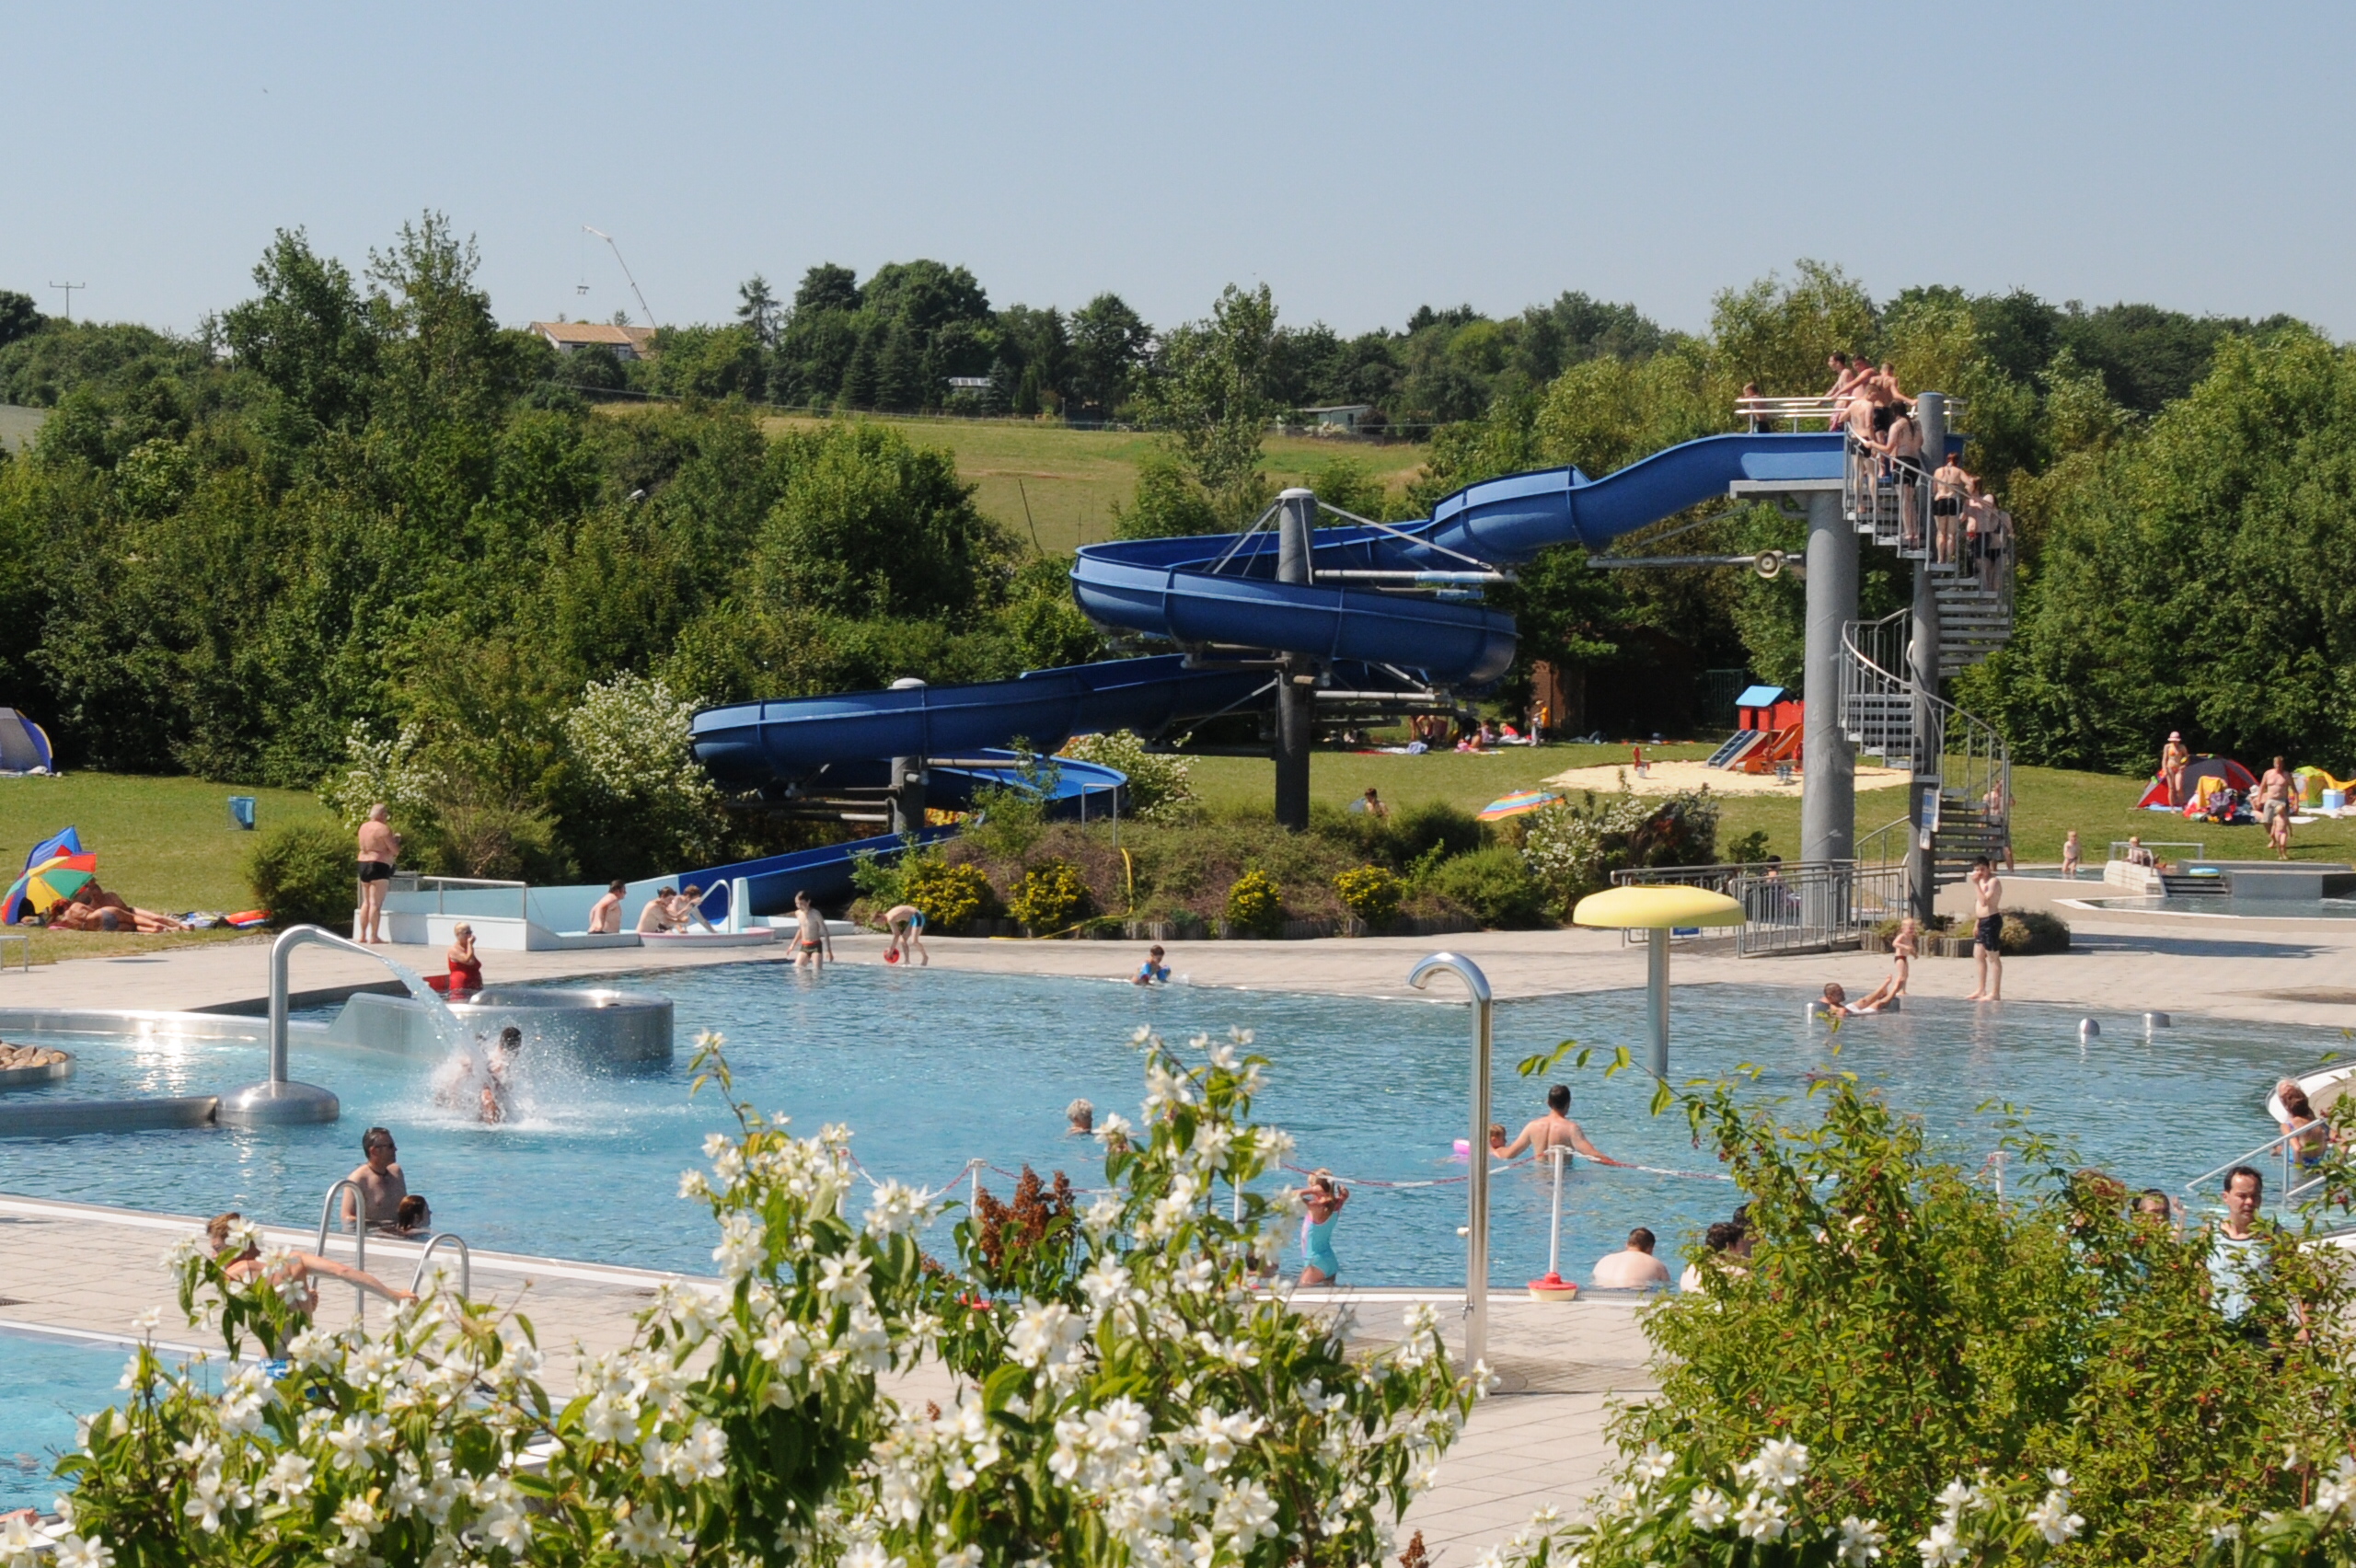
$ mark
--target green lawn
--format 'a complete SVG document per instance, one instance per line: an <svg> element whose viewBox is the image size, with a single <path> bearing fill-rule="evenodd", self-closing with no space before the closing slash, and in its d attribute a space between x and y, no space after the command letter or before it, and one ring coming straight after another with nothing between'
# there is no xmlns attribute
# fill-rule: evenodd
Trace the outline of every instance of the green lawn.
<svg viewBox="0 0 2356 1568"><path fill-rule="evenodd" d="M2220 828L2133 809L2145 781L2053 768L2021 767L2015 769L2016 855L2024 862L2059 862L2065 832L2077 827L2088 865L2100 866L2111 840L2140 833L2147 840L2202 842L2212 858L2269 859L2262 828ZM1529 787L1568 768L1626 761L1625 745L1553 745L1530 750L1508 747L1490 756L1449 753L1409 756L1318 752L1311 765L1312 799L1342 807L1371 785L1394 807L1438 800L1474 812L1503 793ZM1196 790L1213 809L1268 808L1273 793L1273 765L1256 758L1203 757L1193 760ZM1792 797L1729 796L1721 802L1721 844L1758 828L1767 832L1771 854L1798 857L1799 801ZM2293 854L2298 858L2356 862L2356 820L2342 819L2294 828ZM1905 814L1902 790L1863 791L1857 798L1856 830L1860 837ZM1707 756L1710 744L1647 746L1647 755L1666 761Z"/></svg>
<svg viewBox="0 0 2356 1568"><path fill-rule="evenodd" d="M953 451L962 478L978 485L978 505L1022 538L1030 539L1034 524L1040 547L1054 553L1110 537L1113 504L1129 502L1138 467L1156 448L1156 437L1142 432L1075 430L1035 421L894 418L879 421L900 428L913 442ZM1278 486L1298 483L1338 455L1357 462L1393 489L1403 488L1421 468L1425 448L1413 444L1382 445L1299 437L1269 437L1264 444L1263 467ZM763 422L773 427L807 421L774 415Z"/></svg>
<svg viewBox="0 0 2356 1568"><path fill-rule="evenodd" d="M329 820L328 812L309 793L224 785L190 778L73 773L62 777L0 779L0 863L13 879L31 846L69 825L76 827L85 847L97 854L99 882L134 905L173 915L191 910L230 912L249 907L254 900L244 876L245 859L259 835L232 828L225 801L232 793L255 795L260 829L296 820ZM71 956L96 956L236 937L226 931L144 938L88 933L45 933L29 927L36 963Z"/></svg>

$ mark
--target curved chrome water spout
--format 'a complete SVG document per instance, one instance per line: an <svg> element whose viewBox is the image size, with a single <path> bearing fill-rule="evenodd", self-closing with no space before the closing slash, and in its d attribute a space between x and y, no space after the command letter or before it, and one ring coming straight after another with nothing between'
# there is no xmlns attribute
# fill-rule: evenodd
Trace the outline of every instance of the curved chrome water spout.
<svg viewBox="0 0 2356 1568"><path fill-rule="evenodd" d="M337 1096L324 1088L291 1081L288 1077L288 974L291 951L306 944L340 948L392 966L389 958L314 925L297 925L283 932L272 945L270 964L269 1035L270 1061L268 1080L223 1096L217 1116L223 1124L248 1125L334 1121L341 1115Z"/></svg>
<svg viewBox="0 0 2356 1568"><path fill-rule="evenodd" d="M1481 969L1469 959L1443 951L1427 956L1415 964L1408 977L1410 985L1424 990L1434 974L1444 970L1456 975L1466 984L1472 1006L1472 1123L1468 1152L1468 1199L1465 1364L1468 1370L1484 1360L1487 1321L1489 1144L1487 1131L1491 1114L1492 989Z"/></svg>

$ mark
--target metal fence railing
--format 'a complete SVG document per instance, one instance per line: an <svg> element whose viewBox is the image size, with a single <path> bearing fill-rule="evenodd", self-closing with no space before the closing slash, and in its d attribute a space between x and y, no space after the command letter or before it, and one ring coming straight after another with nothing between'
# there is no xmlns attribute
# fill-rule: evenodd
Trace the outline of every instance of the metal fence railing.
<svg viewBox="0 0 2356 1568"><path fill-rule="evenodd" d="M1631 869L1611 873L1614 885L1692 885L1725 894L1743 905L1745 919L1739 927L1698 930L1692 935L1707 939L1730 929L1738 956L1822 951L1850 945L1881 922L1903 915L1907 896L1904 865L1867 865L1843 860L1824 862L1769 862ZM1642 933L1623 933L1625 940L1641 937Z"/></svg>

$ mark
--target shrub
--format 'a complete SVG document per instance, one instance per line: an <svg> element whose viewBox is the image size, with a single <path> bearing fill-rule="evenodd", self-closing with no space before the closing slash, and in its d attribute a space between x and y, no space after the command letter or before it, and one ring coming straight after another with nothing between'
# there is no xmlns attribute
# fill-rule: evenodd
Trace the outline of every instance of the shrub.
<svg viewBox="0 0 2356 1568"><path fill-rule="evenodd" d="M352 842L344 832L331 824L311 822L284 824L265 833L248 856L246 875L259 906L270 910L277 926L313 923L346 935L357 903Z"/></svg>
<svg viewBox="0 0 2356 1568"><path fill-rule="evenodd" d="M1769 856L1769 836L1764 829L1754 829L1737 838L1725 848L1727 862L1733 864L1752 864L1766 860Z"/></svg>
<svg viewBox="0 0 2356 1568"><path fill-rule="evenodd" d="M987 915L997 906L996 892L979 869L968 864L948 864L929 855L909 867L902 882L902 899L923 912L929 926L944 933L955 932L969 920Z"/></svg>
<svg viewBox="0 0 2356 1568"><path fill-rule="evenodd" d="M1529 928L1546 924L1547 890L1520 854L1501 845L1444 861L1429 874L1430 889L1489 928Z"/></svg>
<svg viewBox="0 0 2356 1568"><path fill-rule="evenodd" d="M1613 870L1639 867L1710 864L1715 857L1716 801L1706 789L1677 794L1656 805L1624 793L1598 800L1590 792L1579 805L1564 801L1524 817L1523 851L1530 869L1542 882L1557 914L1565 916L1578 898L1605 885Z"/></svg>
<svg viewBox="0 0 2356 1568"><path fill-rule="evenodd" d="M2023 956L2065 952L2071 949L2071 932L2067 923L2048 912L2011 909L2003 911L1999 947L2003 956Z"/></svg>
<svg viewBox="0 0 2356 1568"><path fill-rule="evenodd" d="M1068 861L1054 860L1027 871L1009 901L1010 914L1039 935L1066 929L1087 904L1090 891L1078 868Z"/></svg>
<svg viewBox="0 0 2356 1568"><path fill-rule="evenodd" d="M1265 935L1272 935L1279 931L1286 917L1278 885L1265 871L1255 869L1246 870L1228 890L1225 917L1237 928Z"/></svg>
<svg viewBox="0 0 2356 1568"><path fill-rule="evenodd" d="M2332 1465L2353 1443L2350 1277L2316 1238L2339 1224L2353 1174L2337 1143L2308 1206L2261 1221L2265 1259L2244 1318L2229 1321L2212 1298L2210 1231L2132 1213L2124 1182L2099 1171L2072 1172L2053 1141L2018 1131L2005 1140L2016 1178L2001 1193L1972 1158L1960 1164L1932 1145L1922 1122L1842 1074L1813 1088L1807 1114L1784 1119L1790 1101L1740 1102L1729 1084L1663 1099L1732 1175L1746 1208L1750 1253L1738 1268L1703 1255L1703 1290L1666 1298L1646 1316L1661 1395L1617 1423L1623 1477L1667 1478L1682 1467L1719 1474L1771 1440L1805 1445L1806 1484L1790 1502L1880 1520L1893 1546L1956 1520L1941 1487L1958 1477L1997 1487L2039 1477L2072 1490L2089 1538L2071 1562L2146 1564L2346 1562L2348 1557L2243 1550L2219 1525L2271 1530L2279 1511L2346 1492ZM1831 1562L1831 1556L1735 1556L1730 1528L1707 1555L1655 1534L1584 1556L1596 1568L1657 1562ZM1935 1554L1925 1545L1923 1562L2018 1562L2007 1556ZM1661 1517L1649 1496L1617 1514L1630 1522Z"/></svg>
<svg viewBox="0 0 2356 1568"><path fill-rule="evenodd" d="M1185 757L1147 751L1145 742L1133 732L1125 730L1079 737L1064 748L1062 755L1117 769L1127 777L1127 813L1140 821L1180 822L1194 813L1198 803L1191 784L1191 762Z"/></svg>
<svg viewBox="0 0 2356 1568"><path fill-rule="evenodd" d="M1399 878L1388 870L1369 864L1342 873L1334 880L1336 894L1351 914L1373 927L1385 925L1398 915L1405 890Z"/></svg>

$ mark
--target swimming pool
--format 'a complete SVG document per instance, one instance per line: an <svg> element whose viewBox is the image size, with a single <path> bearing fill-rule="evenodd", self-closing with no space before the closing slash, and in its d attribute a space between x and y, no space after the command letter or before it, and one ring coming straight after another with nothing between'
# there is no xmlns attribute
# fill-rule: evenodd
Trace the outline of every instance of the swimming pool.
<svg viewBox="0 0 2356 1568"><path fill-rule="evenodd" d="M16 1323L0 1328L0 1514L30 1505L48 1513L61 1487L52 1470L58 1457L76 1446L78 1419L112 1404L121 1396L119 1385L134 1348L120 1338L31 1329ZM187 1354L184 1349L173 1350L174 1359Z"/></svg>
<svg viewBox="0 0 2356 1568"><path fill-rule="evenodd" d="M702 1273L710 1270L709 1214L675 1197L678 1171L701 1163L701 1137L729 1121L716 1099L688 1097L690 1040L704 1026L725 1032L741 1094L807 1132L841 1121L869 1171L937 1185L978 1155L1001 1196L1024 1161L1088 1185L1101 1170L1095 1145L1064 1136L1066 1103L1079 1096L1134 1117L1142 1085L1129 1032L1149 1023L1172 1039L1245 1025L1275 1065L1258 1113L1296 1135L1303 1166L1326 1166L1357 1185L1336 1240L1346 1283L1438 1286L1461 1281L1462 1186L1378 1187L1461 1177L1449 1150L1466 1128L1464 1006L1320 997L847 966L813 980L769 963L617 978L674 997L681 1042L673 1064L631 1077L549 1073L529 1084L524 1115L490 1128L434 1104L429 1066L297 1043L293 1072L343 1096L343 1120L321 1126L0 1140L0 1191L199 1214L233 1207L274 1223L315 1225L324 1188L356 1164L361 1132L378 1123L394 1130L411 1187L432 1199L437 1223L482 1248ZM2015 1003L1991 1009L1928 1000L1843 1029L1838 1062L1923 1117L1934 1136L1977 1160L1998 1138L1980 1105L2006 1100L2136 1185L2180 1183L2271 1135L2261 1103L2273 1078L2345 1044L2337 1032L2188 1019L2147 1043L2131 1016L2105 1016L2103 1036L2081 1045L2078 1011ZM1798 1096L1810 1071L1835 1065L1825 1029L1806 1025L1798 991L1696 986L1676 995L1674 1066L1679 1078L1763 1066L1754 1095ZM1640 1223L1671 1250L1732 1205L1725 1183L1580 1166L1565 1182L1564 1274L1578 1279ZM1564 1039L1642 1050L1643 994L1623 991L1500 1004L1496 1016L1496 1118L1515 1127L1542 1108L1513 1064ZM259 1077L258 1046L157 1037L117 1043L79 1038L80 1075L39 1095L202 1092ZM1639 1077L1572 1076L1576 1114L1605 1153L1673 1170L1701 1163L1678 1121L1650 1119ZM1493 1281L1509 1286L1544 1271L1548 1187L1542 1175L1518 1170L1493 1183Z"/></svg>

